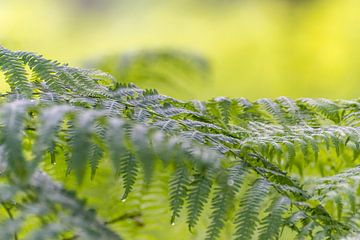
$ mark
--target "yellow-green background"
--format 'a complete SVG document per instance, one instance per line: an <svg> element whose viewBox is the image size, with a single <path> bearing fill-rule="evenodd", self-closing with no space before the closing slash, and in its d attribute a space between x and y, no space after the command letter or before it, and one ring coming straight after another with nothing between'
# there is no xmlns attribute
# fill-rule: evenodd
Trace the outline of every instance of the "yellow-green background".
<svg viewBox="0 0 360 240"><path fill-rule="evenodd" d="M74 65L80 66L90 59L100 56L147 48L178 48L196 52L206 57L212 66L212 78L206 84L211 86L194 87L192 97L203 99L219 96L256 98L286 96L295 97L358 98L360 93L360 0L354 0L166 0L17 0L0 0L0 44L13 50L19 49L41 53L46 57ZM114 203L103 210L103 215L123 206L118 200L118 191L114 191L108 186L120 187L105 177L98 181L109 181L106 186L92 182L92 187L84 195L93 195L97 191L108 198L92 199L101 203L110 201ZM164 233L169 225L168 214L163 214L167 218L157 219L157 233L167 237L175 233L172 239L196 239L183 227L176 226ZM180 92L172 91L174 97L183 98L189 97ZM0 90L5 91L4 79L0 75ZM154 239L161 239L156 234Z"/></svg>
<svg viewBox="0 0 360 240"><path fill-rule="evenodd" d="M122 1L97 0L0 0L0 43L9 49L19 49L38 52L48 57L79 66L87 59L106 54L146 48L169 47L196 51L208 58L213 70L212 87L204 91L195 88L193 97L202 99L220 95L231 97L246 97L252 99L285 95L291 97L357 98L359 94L360 80L360 1L356 0L224 0L173 0L169 1L153 0ZM179 92L176 97L182 97Z"/></svg>

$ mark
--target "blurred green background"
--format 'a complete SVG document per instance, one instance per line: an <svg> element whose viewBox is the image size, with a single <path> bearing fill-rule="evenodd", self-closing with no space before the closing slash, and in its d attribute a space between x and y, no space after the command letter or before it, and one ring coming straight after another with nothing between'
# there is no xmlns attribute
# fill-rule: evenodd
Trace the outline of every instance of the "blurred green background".
<svg viewBox="0 0 360 240"><path fill-rule="evenodd" d="M211 70L207 80L199 84L186 83L190 92L184 93L175 88L162 87L147 81L138 85L149 88L156 86L162 93L185 99L194 98L205 99L217 96L256 98L285 96L294 97L358 98L360 81L360 1L356 0L173 0L135 0L0 0L0 43L8 48L38 52L49 58L54 59L77 66L85 66L90 59L97 59L111 54L115 55L137 50L167 48L195 53L208 60ZM0 88L5 89L2 82Z"/></svg>

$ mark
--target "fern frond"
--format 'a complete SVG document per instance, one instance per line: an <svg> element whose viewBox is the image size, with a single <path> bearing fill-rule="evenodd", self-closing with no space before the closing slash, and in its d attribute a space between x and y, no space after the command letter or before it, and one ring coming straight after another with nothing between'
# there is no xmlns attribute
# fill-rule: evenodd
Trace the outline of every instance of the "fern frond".
<svg viewBox="0 0 360 240"><path fill-rule="evenodd" d="M23 143L22 139L23 135L23 128L25 124L25 120L28 116L26 115L28 114L27 110L32 104L31 102L27 101L20 100L3 106L0 110L0 117L4 126L2 135L4 139L3 144L6 157L6 161L8 168L8 174L14 174L21 179L26 179L28 174L27 163L23 154Z"/></svg>
<svg viewBox="0 0 360 240"><path fill-rule="evenodd" d="M206 239L209 240L216 239L219 237L220 233L224 226L230 212L230 211L234 209L234 204L235 196L239 191L242 184L246 176L246 168L245 164L235 165L235 166L228 169L228 175L222 176L220 174L220 185L216 188L212 202L212 207L211 205L212 212L210 217L211 219L211 223L208 227Z"/></svg>
<svg viewBox="0 0 360 240"><path fill-rule="evenodd" d="M0 187L3 193L0 198L1 202L7 202L17 198L17 195L27 196L27 199L18 203L14 207L19 213L11 215L10 219L6 220L0 224L0 239L12 239L14 235L18 233L22 234L26 234L26 239L38 237L37 239L46 239L51 236L58 238L70 233L72 237L86 239L121 239L118 235L111 230L99 220L97 218L94 211L85 207L84 202L77 199L74 193L64 189L58 184L53 182L45 173L36 171L33 175L30 180L21 187L17 187L3 184ZM23 231L23 226L27 220L34 218L40 218L41 226L33 231L29 232ZM53 223L48 223L49 219Z"/></svg>
<svg viewBox="0 0 360 240"><path fill-rule="evenodd" d="M47 151L51 152L51 150L55 144L57 137L57 135L61 127L60 125L65 117L65 115L74 110L71 106L65 105L60 105L50 108L46 109L46 111L43 111L39 118L40 118L39 122L40 124L38 130L38 135L37 140L34 146L34 158L32 164L32 170L35 170L38 164L42 161L43 157Z"/></svg>
<svg viewBox="0 0 360 240"><path fill-rule="evenodd" d="M235 219L236 230L234 234L235 239L251 239L252 236L256 228L257 223L260 221L258 216L261 204L268 193L270 185L266 180L258 179L253 182L240 201L240 208L237 213Z"/></svg>
<svg viewBox="0 0 360 240"><path fill-rule="evenodd" d="M116 77L119 82L124 83L133 83L141 85L151 84L151 87L162 88L175 93L179 90L184 94L191 95L192 89L186 84L190 82L192 85L202 83L208 80L210 75L210 67L208 62L202 57L196 54L190 52L173 49L159 49L155 50L149 49L127 52L120 55L106 56L99 58L89 62L88 65L93 68L100 69L111 74Z"/></svg>
<svg viewBox="0 0 360 240"><path fill-rule="evenodd" d="M30 97L32 93L32 89L30 84L27 79L27 76L26 71L23 64L19 61L15 53L11 51L0 46L0 69L4 72L6 80L9 84L12 92L20 92L26 96L26 97Z"/></svg>
<svg viewBox="0 0 360 240"><path fill-rule="evenodd" d="M112 77L100 72L70 67L29 52L14 52L0 47L0 69L11 88L11 92L0 96L0 176L3 190L0 199L6 206L12 206L15 213L14 218L2 221L0 239L14 238L14 234L22 234L30 239L66 237L90 239L115 239L119 238L72 194L60 186L54 187L50 177L39 184L33 179L42 168L56 172L55 176L62 175L65 163L75 174L75 179L86 187L85 179L87 168L91 168L91 178L98 179L95 173L100 166L110 167L122 179L122 200L145 197L133 207L141 212L130 221L139 228L151 222L145 211L163 213L167 210L155 211L160 199L164 199L170 193L171 224L181 215L182 209L186 204L188 228L194 229L209 201L211 189L210 223L206 232L206 239L217 239L234 211L235 239L252 239L258 226L260 239L276 239L280 237L282 228L290 227L299 238L338 238L360 231L358 207L360 203L357 158L360 152L359 100L293 99L284 98L256 100L219 98L207 101L182 101L159 94L156 90L143 90L132 84L117 84ZM274 199L265 211L261 211L266 199ZM27 226L28 222L33 222L33 232L21 230ZM60 164L47 166L46 159ZM170 186L166 186L172 173ZM13 200L22 203L15 206ZM125 208L130 206L123 202Z"/></svg>
<svg viewBox="0 0 360 240"><path fill-rule="evenodd" d="M19 51L14 53L16 56L23 61L23 63L28 65L30 69L34 72L36 76L39 81L43 81L49 89L51 89L55 91L60 91L64 90L57 75L57 69L60 63L46 59L41 56L37 55L33 53L21 51Z"/></svg>
<svg viewBox="0 0 360 240"><path fill-rule="evenodd" d="M170 219L171 224L175 224L175 219L180 216L180 212L184 204L187 194L187 187L189 180L189 175L188 170L184 167L182 166L177 168L175 173L173 177L170 182L170 204L172 212L171 221Z"/></svg>
<svg viewBox="0 0 360 240"><path fill-rule="evenodd" d="M122 175L123 180L124 184L124 188L125 190L122 196L122 200L126 199L129 193L130 193L135 182L136 177L138 169L137 168L137 163L134 155L130 152L127 154L122 156L121 160L120 172Z"/></svg>
<svg viewBox="0 0 360 240"><path fill-rule="evenodd" d="M74 170L77 178L78 183L81 183L84 177L87 165L90 158L91 147L93 143L91 142L92 134L95 134L94 127L94 122L99 114L98 112L88 111L76 116L74 123L75 128L73 134L73 138L71 139L72 151L71 157L69 161L69 166L70 170Z"/></svg>
<svg viewBox="0 0 360 240"><path fill-rule="evenodd" d="M287 210L290 205L290 200L286 197L281 197L274 199L269 208L265 211L269 214L262 220L261 226L259 230L260 232L259 239L262 240L267 240L278 239L278 238L280 231L281 226L282 228L283 222L283 215Z"/></svg>
<svg viewBox="0 0 360 240"><path fill-rule="evenodd" d="M300 100L301 102L306 104L305 106L311 108L309 109L314 109L319 112L326 118L327 118L335 123L339 123L341 120L340 111L340 107L335 103L330 100L326 99L319 99L315 100L306 98Z"/></svg>
<svg viewBox="0 0 360 240"><path fill-rule="evenodd" d="M198 173L194 175L194 179L191 183L189 188L188 199L188 204L187 208L188 214L187 219L187 223L190 230L195 226L201 214L208 199L212 184L211 179L210 181L209 176Z"/></svg>
<svg viewBox="0 0 360 240"><path fill-rule="evenodd" d="M132 132L131 137L134 144L135 145L133 145L136 151L137 157L140 161L143 167L144 179L145 184L148 185L151 181L152 176L154 169L154 163L157 158L153 151L151 138L147 136L153 134L147 130L150 130L144 126L138 125L132 129Z"/></svg>

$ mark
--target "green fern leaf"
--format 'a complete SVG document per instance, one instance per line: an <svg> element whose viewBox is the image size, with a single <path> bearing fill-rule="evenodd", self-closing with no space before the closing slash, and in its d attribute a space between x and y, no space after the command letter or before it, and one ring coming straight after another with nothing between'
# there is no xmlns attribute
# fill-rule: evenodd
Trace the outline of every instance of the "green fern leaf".
<svg viewBox="0 0 360 240"><path fill-rule="evenodd" d="M31 97L32 91L31 85L30 84L27 78L26 71L23 64L19 61L16 55L12 52L0 46L0 69L4 72L6 81L7 81L10 86L12 92L18 92L23 94L27 97Z"/></svg>
<svg viewBox="0 0 360 240"><path fill-rule="evenodd" d="M121 164L120 168L120 172L122 176L124 188L125 189L123 194L121 198L123 200L125 200L131 191L135 182L136 178L138 172L136 159L134 154L130 152L126 153L128 154L123 155L121 159L120 160Z"/></svg>
<svg viewBox="0 0 360 240"><path fill-rule="evenodd" d="M207 202L211 187L211 181L207 175L204 175L199 173L194 175L194 179L191 183L189 190L188 197L188 204L187 208L188 212L187 223L190 230L195 226L199 218L202 211L203 211L204 205Z"/></svg>
<svg viewBox="0 0 360 240"><path fill-rule="evenodd" d="M75 126L74 133L72 141L72 148L71 157L69 163L70 170L74 170L77 178L78 183L82 183L85 173L87 164L89 160L90 156L92 142L91 140L92 136L95 132L94 124L95 118L100 113L89 111L77 116L75 120Z"/></svg>
<svg viewBox="0 0 360 240"><path fill-rule="evenodd" d="M260 231L259 240L267 240L278 239L279 233L284 221L283 217L283 213L286 212L290 204L290 200L286 197L280 196L282 197L276 198L275 198L269 207L266 211L268 214L262 221L261 226L259 230Z"/></svg>
<svg viewBox="0 0 360 240"><path fill-rule="evenodd" d="M240 201L240 208L237 213L235 219L236 232L234 233L235 239L242 240L252 239L251 238L256 228L256 226L259 221L258 215L260 210L261 204L268 193L270 185L266 180L262 179L258 179L252 183L250 187L243 196Z"/></svg>
<svg viewBox="0 0 360 240"><path fill-rule="evenodd" d="M173 177L170 182L170 205L172 212L171 220L171 224L174 224L177 217L179 217L180 213L185 201L184 201L187 195L187 187L189 180L188 170L183 166L181 166L177 168L175 173Z"/></svg>
<svg viewBox="0 0 360 240"><path fill-rule="evenodd" d="M229 168L228 172L228 176L220 176L221 184L216 188L212 202L212 207L211 205L212 212L210 217L211 223L208 227L206 239L209 240L217 239L220 235L220 231L224 228L227 218L230 212L234 207L234 202L235 196L239 191L247 172L245 164L242 164Z"/></svg>
<svg viewBox="0 0 360 240"><path fill-rule="evenodd" d="M27 52L19 51L15 53L24 63L25 65L26 63L35 74L40 81L44 81L49 88L54 90L57 91L62 91L63 89L60 82L56 75L57 69L59 63L48 60L40 56L33 53Z"/></svg>
<svg viewBox="0 0 360 240"><path fill-rule="evenodd" d="M5 153L6 153L7 164L9 168L9 173L11 174L15 173L16 176L21 179L26 179L28 176L28 172L27 163L25 157L23 153L23 145L22 141L24 125L24 122L27 116L27 109L33 104L28 101L19 100L21 101L16 101L3 106L0 112L0 118L3 123L4 127L3 134L5 139L3 144Z"/></svg>
<svg viewBox="0 0 360 240"><path fill-rule="evenodd" d="M42 159L45 151L49 150L54 147L56 136L60 128L61 123L63 120L66 114L70 112L70 111L74 109L66 105L58 105L60 106L55 106L47 109L43 111L40 117L40 125L38 129L38 137L33 149L34 157L32 164L32 169L35 170L37 166Z"/></svg>

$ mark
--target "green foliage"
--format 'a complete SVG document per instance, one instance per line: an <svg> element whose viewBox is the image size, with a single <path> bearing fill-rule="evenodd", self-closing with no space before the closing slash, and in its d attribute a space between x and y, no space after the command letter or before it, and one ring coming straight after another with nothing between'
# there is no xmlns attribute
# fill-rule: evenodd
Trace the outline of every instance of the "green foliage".
<svg viewBox="0 0 360 240"><path fill-rule="evenodd" d="M257 179L250 187L243 196L240 202L240 209L237 214L235 221L237 225L235 235L237 239L251 239L252 236L256 228L256 224L258 223L259 219L258 215L260 211L261 204L267 194L269 190L269 183L261 179Z"/></svg>
<svg viewBox="0 0 360 240"><path fill-rule="evenodd" d="M87 65L92 68L100 69L113 75L119 82L126 83L134 83L140 86L150 86L159 90L165 91L172 96L180 93L189 98L194 97L194 87L196 86L204 88L204 84L209 85L210 68L209 63L202 57L190 52L163 48L165 49L150 50L152 49L145 50L126 52L120 55L105 56L88 62Z"/></svg>
<svg viewBox="0 0 360 240"><path fill-rule="evenodd" d="M220 176L221 180L218 187L215 192L212 201L212 206L211 223L208 229L207 234L207 239L217 239L228 218L230 211L234 209L234 204L235 196L238 192L246 175L246 167L240 164L235 166L228 169L228 176Z"/></svg>
<svg viewBox="0 0 360 240"><path fill-rule="evenodd" d="M0 163L1 192L0 201L8 217L0 216L1 226L0 239L51 239L119 239L126 229L112 227L119 221L134 221L138 227L145 225L139 218L151 213L154 209L164 209L165 205L153 204L153 198L163 198L167 191L170 208L169 218L171 223L182 217L182 209L186 208L187 216L186 221L191 231L196 231L199 222L206 218L204 212L209 212L209 222L206 234L206 239L216 239L222 236L222 229L231 227L231 221L236 228L231 231L234 239L279 239L286 228L295 238L336 239L359 234L359 220L357 209L359 204L358 163L360 131L358 117L360 110L360 102L356 100L299 99L294 100L283 97L274 100L262 99L252 102L242 98L236 99L219 98L208 101L182 101L158 94L156 90L142 90L131 84L116 83L113 78L102 72L74 68L51 61L32 53L11 51L0 47L0 68L12 91L0 97ZM99 196L92 196L87 204L68 189L65 179L62 185L54 181L60 173L75 177L78 189L88 181L88 177L96 181L106 168L106 162L110 162L109 166L122 182L122 202L118 199L128 212L114 218L96 214L103 206L91 211L92 204ZM135 207L138 203L124 201L141 195L149 197L146 207ZM166 187L159 187L152 190L150 185L165 181ZM151 196L146 195L146 191L154 191ZM45 166L47 162L52 163L51 168Z"/></svg>
<svg viewBox="0 0 360 240"><path fill-rule="evenodd" d="M176 171L170 183L170 203L172 212L171 223L174 224L176 219L174 218L179 217L181 209L184 203L185 199L187 195L187 187L189 179L188 172L186 168L184 167L179 167Z"/></svg>
<svg viewBox="0 0 360 240"><path fill-rule="evenodd" d="M200 215L204 208L204 204L207 202L211 187L211 182L208 176L204 174L199 174L199 173L194 175L194 179L191 183L191 189L189 190L188 199L188 215L187 222L190 230L195 226L198 220Z"/></svg>
<svg viewBox="0 0 360 240"><path fill-rule="evenodd" d="M263 224L260 228L260 234L259 239L264 240L278 239L280 228L283 224L283 219L282 214L286 211L290 204L290 200L288 198L284 197L279 197L281 198L274 199L270 206L269 207L266 212L268 213L266 217L262 220L262 224Z"/></svg>

